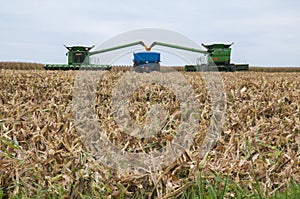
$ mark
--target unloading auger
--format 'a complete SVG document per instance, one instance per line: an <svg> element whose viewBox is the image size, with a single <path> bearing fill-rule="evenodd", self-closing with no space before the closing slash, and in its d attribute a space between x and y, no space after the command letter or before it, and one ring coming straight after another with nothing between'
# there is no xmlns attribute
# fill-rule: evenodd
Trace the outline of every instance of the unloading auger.
<svg viewBox="0 0 300 199"><path fill-rule="evenodd" d="M207 61L208 62L194 65L185 65L185 71L203 71L215 69L229 71L246 70L250 69L248 64L236 64L230 63L231 55L231 44L215 44L207 45L201 44L208 50L205 50L178 45L155 41L148 47L143 41L134 42L125 44L108 48L92 51L91 50L94 46L90 47L78 46L73 46L69 47L65 46L68 50L67 54L68 58L68 64L46 64L44 67L49 70L74 70L81 69L110 70L112 65L99 65L90 63L90 56L104 53L121 49L126 48L137 45L142 45L145 49L145 51L133 53L133 67L135 71L139 72L143 72L160 71L160 52L153 52L151 51L154 46L160 46L192 52L207 56Z"/></svg>

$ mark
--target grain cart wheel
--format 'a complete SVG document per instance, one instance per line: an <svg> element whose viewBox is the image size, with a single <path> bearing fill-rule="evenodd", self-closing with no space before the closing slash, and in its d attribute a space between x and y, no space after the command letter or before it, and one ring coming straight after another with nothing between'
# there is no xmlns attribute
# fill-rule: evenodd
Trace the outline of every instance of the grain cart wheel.
<svg viewBox="0 0 300 199"><path fill-rule="evenodd" d="M160 71L160 64L158 63L156 63L154 68L153 71L161 72Z"/></svg>

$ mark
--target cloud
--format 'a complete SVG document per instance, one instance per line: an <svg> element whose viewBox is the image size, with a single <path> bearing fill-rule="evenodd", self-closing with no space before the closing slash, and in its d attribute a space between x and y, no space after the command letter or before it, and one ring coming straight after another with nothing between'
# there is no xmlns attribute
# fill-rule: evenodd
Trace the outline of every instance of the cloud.
<svg viewBox="0 0 300 199"><path fill-rule="evenodd" d="M155 0L149 1L133 0L124 2L119 0L104 0L100 1L92 0L59 0L46 0L42 1L34 0L23 1L19 0L12 0L0 2L0 43L5 50L0 54L0 60L38 61L44 63L52 62L59 63L66 63L65 50L61 44L73 45L77 44L86 45L99 44L120 33L135 29L149 27L170 29L186 35L198 43L229 42L234 41L233 50L233 62L248 62L253 65L284 65L297 66L299 53L300 17L300 2L293 0L282 1L278 0L255 0L251 1L229 0L225 2L221 0L217 0L213 2L196 0L186 1L173 0L172 2ZM287 49L290 56L284 56Z"/></svg>

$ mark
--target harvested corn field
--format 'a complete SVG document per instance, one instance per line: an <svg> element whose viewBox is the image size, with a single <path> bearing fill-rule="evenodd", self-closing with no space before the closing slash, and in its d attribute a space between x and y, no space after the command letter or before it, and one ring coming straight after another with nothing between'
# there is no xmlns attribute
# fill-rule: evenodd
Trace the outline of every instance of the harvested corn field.
<svg viewBox="0 0 300 199"><path fill-rule="evenodd" d="M220 73L223 79L227 106L224 125L220 137L208 155L200 158L201 146L211 119L210 95L200 73L181 73L191 85L196 96L196 100L199 105L199 124L191 146L184 151L180 158L156 173L146 171L140 174L122 173L101 164L81 139L80 129L76 128L73 110L73 93L77 71L26 71L0 70L0 198L23 197L48 198L82 198L86 197L99 198L170 198L179 197L186 198L209 191L213 187L220 187L221 195L215 190L217 196L232 197L270 196L290 189L292 185L300 183L300 73L268 73L250 72ZM110 142L125 151L133 153L147 153L167 147L176 136L181 117L185 115L180 111L179 102L173 92L157 84L145 85L134 91L128 103L130 115L135 124L148 125L150 115L146 114L152 105L159 104L166 110L166 122L156 136L146 139L134 137L124 133L124 129L120 128L114 120L111 104L114 89L126 71L105 71L98 83L95 98L95 111L99 125L104 131Z"/></svg>

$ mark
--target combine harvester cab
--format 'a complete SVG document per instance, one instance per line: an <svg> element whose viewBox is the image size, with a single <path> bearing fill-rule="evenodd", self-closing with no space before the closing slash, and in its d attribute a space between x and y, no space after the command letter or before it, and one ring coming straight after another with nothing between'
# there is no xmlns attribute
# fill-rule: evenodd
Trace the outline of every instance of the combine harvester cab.
<svg viewBox="0 0 300 199"><path fill-rule="evenodd" d="M231 50L230 46L233 44L216 44L208 45L202 44L202 46L206 48L209 56L208 57L208 66L213 66L215 65L218 69L220 71L232 71L232 72L236 71L235 65L234 64L230 64L231 58Z"/></svg>
<svg viewBox="0 0 300 199"><path fill-rule="evenodd" d="M136 72L148 72L148 73L152 71L160 71L160 53L156 52L152 52L146 51L147 52L142 52L134 53L133 56L134 56L133 63L133 67Z"/></svg>
<svg viewBox="0 0 300 199"><path fill-rule="evenodd" d="M43 67L47 70L77 70L81 69L92 70L110 70L112 66L108 65L104 65L90 64L89 55L89 51L95 46L90 47L80 46L73 46L69 47L65 46L68 50L67 54L68 58L68 64L47 64Z"/></svg>

